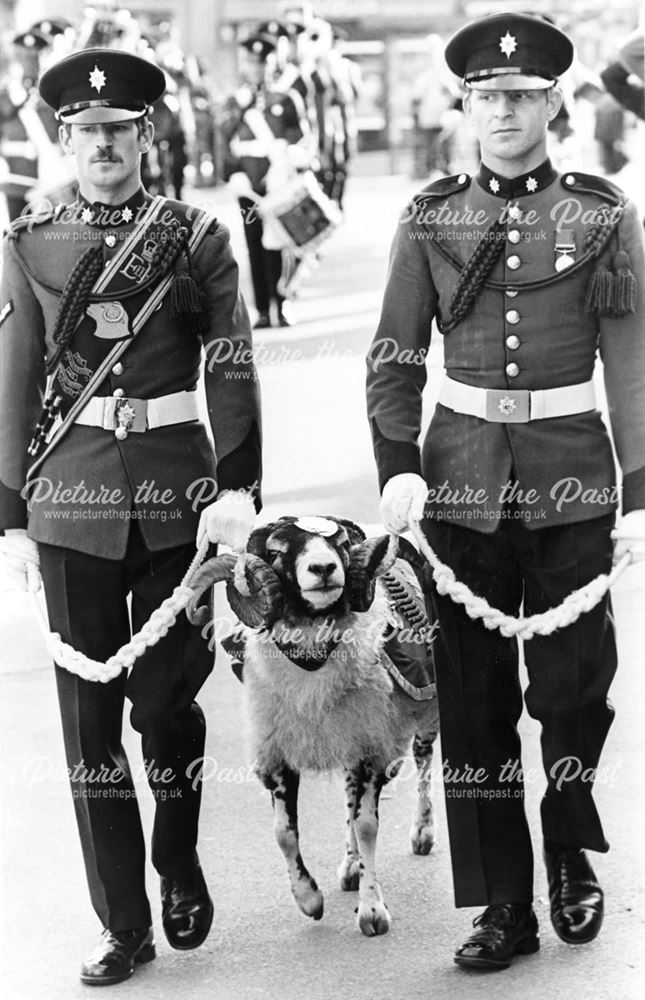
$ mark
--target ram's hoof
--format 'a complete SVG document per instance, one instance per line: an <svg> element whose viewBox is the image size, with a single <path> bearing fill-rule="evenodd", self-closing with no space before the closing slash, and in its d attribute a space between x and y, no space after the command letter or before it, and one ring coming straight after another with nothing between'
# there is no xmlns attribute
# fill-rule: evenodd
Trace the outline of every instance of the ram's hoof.
<svg viewBox="0 0 645 1000"><path fill-rule="evenodd" d="M368 937L383 935L389 932L391 924L391 918L387 909L384 903L376 903L374 904L363 904L359 906L358 913L358 921L361 932Z"/></svg>
<svg viewBox="0 0 645 1000"><path fill-rule="evenodd" d="M413 855L426 856L430 853L435 842L434 829L432 826L422 826L418 827L414 826L411 832L411 843Z"/></svg>

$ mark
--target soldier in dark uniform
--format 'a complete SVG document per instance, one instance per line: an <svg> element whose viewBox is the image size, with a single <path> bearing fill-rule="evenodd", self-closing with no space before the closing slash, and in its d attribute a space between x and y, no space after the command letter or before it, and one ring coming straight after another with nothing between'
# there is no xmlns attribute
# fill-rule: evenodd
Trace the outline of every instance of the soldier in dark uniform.
<svg viewBox="0 0 645 1000"><path fill-rule="evenodd" d="M242 540L253 522L260 474L259 407L248 316L238 289L238 271L225 227L193 206L150 197L140 185L140 159L152 142L153 128L146 112L166 86L162 71L148 61L117 51L90 49L68 57L42 75L41 95L59 114L61 143L76 162L80 191L78 203L14 223L4 243L0 352L0 518L2 558L22 587L37 588L42 574L51 629L80 653L102 663L131 638L127 598L131 595L132 632L137 632L182 579L195 554L195 533L214 542ZM204 752L205 719L195 697L214 665L206 639L181 616L162 638L107 684L96 683L56 666L64 740L91 899L105 930L98 949L83 965L81 980L91 985L109 985L130 977L136 964L155 958L150 909L144 882L145 846L131 773L120 737L125 696L132 702L130 721L141 736L148 781L156 800L151 859L161 878L162 920L171 946L189 950L204 942L214 913L196 850L201 789L198 763ZM206 351L205 385L210 433L199 420L196 398L202 348ZM62 421L50 439L46 431L57 411Z"/></svg>
<svg viewBox="0 0 645 1000"><path fill-rule="evenodd" d="M271 326L271 306L275 303L278 326L290 326L284 297L278 289L283 263L280 247L271 245L257 207L259 199L288 181L294 170L303 165L303 144L305 159L308 133L302 104L296 92L277 92L274 87L272 59L278 44L279 30L268 22L241 43L247 54L245 70L247 81L226 103L223 116L222 133L227 146L224 162L224 179L230 182L240 204L249 256L255 303L258 313L255 326L259 328Z"/></svg>
<svg viewBox="0 0 645 1000"><path fill-rule="evenodd" d="M617 491L610 439L594 400L592 377L597 353L602 357L613 437L622 472L622 520L613 557L629 548L645 557L645 368L643 239L635 208L616 187L600 178L573 172L559 176L546 157L545 133L561 102L555 80L572 62L573 45L557 28L531 15L499 14L479 20L458 32L446 49L447 64L467 85L465 105L482 147L479 174L444 178L420 191L402 216L393 246L380 324L368 357L368 407L382 491L381 517L391 531L405 531L410 516L419 521L435 552L473 592L507 614L535 614L557 606L572 591L611 569ZM429 583L440 624L435 651L446 780L446 801L457 906L487 906L454 959L463 966L505 969L516 953L535 952L540 944L533 908L533 852L525 814L517 722L522 710L516 640L487 629ZM614 712L606 697L617 663L609 597L570 626L526 642L527 709L541 724L547 786L541 812L552 921L559 937L574 945L596 937L603 919L603 894L585 852L609 850L592 795L592 780ZM417 444L432 320L442 332L446 374L422 451Z"/></svg>

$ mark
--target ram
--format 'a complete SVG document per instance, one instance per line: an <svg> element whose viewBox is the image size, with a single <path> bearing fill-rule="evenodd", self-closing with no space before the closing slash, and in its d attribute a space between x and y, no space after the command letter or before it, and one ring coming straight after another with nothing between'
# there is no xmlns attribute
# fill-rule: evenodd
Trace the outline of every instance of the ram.
<svg viewBox="0 0 645 1000"><path fill-rule="evenodd" d="M412 563L397 556L398 540L388 536L366 539L362 530L350 521L324 517L286 517L252 532L244 562L231 555L218 555L204 564L192 584L196 592L187 614L195 624L207 625L211 611L198 605L201 596L213 583L226 580L229 604L244 625L242 638L225 644L243 663L244 690L257 775L272 795L275 835L286 860L293 897L302 913L318 921L323 915L323 896L301 857L297 816L297 798L301 772L344 769L347 818L345 854L338 870L342 890L359 890L358 924L367 937L387 933L391 921L375 872L379 795L412 748L418 771L418 799L411 835L413 853L429 854L434 842L433 810L430 795L430 766L438 725L431 652L433 629L426 615L422 593ZM408 544L407 555L414 563L417 553Z"/></svg>

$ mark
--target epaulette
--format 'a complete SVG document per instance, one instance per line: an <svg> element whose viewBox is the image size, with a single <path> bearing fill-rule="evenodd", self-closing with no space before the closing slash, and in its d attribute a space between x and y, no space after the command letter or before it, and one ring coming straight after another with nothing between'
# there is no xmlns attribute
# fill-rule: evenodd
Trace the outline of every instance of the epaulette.
<svg viewBox="0 0 645 1000"><path fill-rule="evenodd" d="M471 182L471 177L466 173L460 173L460 174L437 179L425 187L418 193L417 197L427 195L434 197L445 197L459 192L468 188Z"/></svg>
<svg viewBox="0 0 645 1000"><path fill-rule="evenodd" d="M56 221L66 206L62 203L54 206L50 203L48 208L41 209L37 212L21 215L11 221L5 230L3 235L10 239L17 239L22 231L26 230L30 232L36 227L52 221Z"/></svg>
<svg viewBox="0 0 645 1000"><path fill-rule="evenodd" d="M561 183L564 188L579 193L592 193L608 199L615 204L626 201L626 195L620 188L603 177L577 172L568 172L561 177Z"/></svg>

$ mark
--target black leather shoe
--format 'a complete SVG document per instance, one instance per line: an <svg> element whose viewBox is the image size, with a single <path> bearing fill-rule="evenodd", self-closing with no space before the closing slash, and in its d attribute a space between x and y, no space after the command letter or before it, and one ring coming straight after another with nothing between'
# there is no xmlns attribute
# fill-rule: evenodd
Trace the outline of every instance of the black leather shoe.
<svg viewBox="0 0 645 1000"><path fill-rule="evenodd" d="M562 940L571 944L581 944L589 942L597 936L602 925L604 912L604 895L583 849L572 849L555 852L544 852L548 881L551 910L551 918L555 931Z"/></svg>
<svg viewBox="0 0 645 1000"><path fill-rule="evenodd" d="M252 327L255 329L267 328L271 326L270 316L266 313L260 313L257 318Z"/></svg>
<svg viewBox="0 0 645 1000"><path fill-rule="evenodd" d="M198 860L190 876L179 879L161 877L162 924L168 941L172 947L178 950L189 950L199 947L208 935L213 919L214 908Z"/></svg>
<svg viewBox="0 0 645 1000"><path fill-rule="evenodd" d="M100 986L114 985L127 979L134 973L135 964L149 962L155 958L156 953L152 929L146 928L141 930L121 931L115 932L105 929L95 952L83 963L80 978L84 984Z"/></svg>
<svg viewBox="0 0 645 1000"><path fill-rule="evenodd" d="M454 960L459 965L480 969L501 970L508 968L514 955L519 954L529 954L538 951L540 946L537 919L532 907L528 904L510 904L492 904L472 922L476 930L455 953Z"/></svg>

